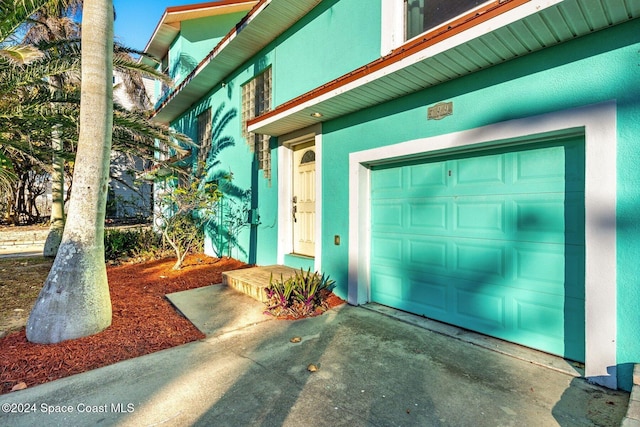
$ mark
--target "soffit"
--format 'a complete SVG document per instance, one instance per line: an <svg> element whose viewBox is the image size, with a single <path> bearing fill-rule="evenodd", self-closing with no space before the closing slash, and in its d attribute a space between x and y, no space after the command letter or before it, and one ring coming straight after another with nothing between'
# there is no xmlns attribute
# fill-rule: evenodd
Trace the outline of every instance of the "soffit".
<svg viewBox="0 0 640 427"><path fill-rule="evenodd" d="M248 130L257 133L278 136L324 121L332 119L424 89L504 62L626 21L640 17L640 3L636 0L565 0L541 10L540 4L551 2L521 1L507 13L457 34L441 43L434 44L427 41L412 41L383 58L290 101L249 122ZM322 118L311 117L316 112L322 113Z"/></svg>
<svg viewBox="0 0 640 427"><path fill-rule="evenodd" d="M262 0L252 10L210 53L182 83L170 93L156 110L154 120L165 123L169 123L183 113L241 65L265 47L279 35L300 19L318 4L322 0Z"/></svg>

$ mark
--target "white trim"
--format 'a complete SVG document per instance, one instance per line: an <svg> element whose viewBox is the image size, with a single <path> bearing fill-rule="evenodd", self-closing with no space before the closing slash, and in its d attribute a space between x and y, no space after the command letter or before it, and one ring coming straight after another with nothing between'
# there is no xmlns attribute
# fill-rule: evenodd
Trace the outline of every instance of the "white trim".
<svg viewBox="0 0 640 427"><path fill-rule="evenodd" d="M278 227L277 252L277 264L284 265L285 254L292 253L293 247L291 233L292 226L291 215L286 214L291 210L290 202L292 193L290 173L286 173L291 170L292 159L293 153L291 149L283 145L277 147L278 161Z"/></svg>
<svg viewBox="0 0 640 427"><path fill-rule="evenodd" d="M584 107L499 123L475 129L400 143L388 146L352 153L349 157L349 268L348 302L355 305L369 302L370 227L369 223L370 165L396 159L444 151L486 146L507 146L528 136L561 134L576 131L585 132L585 266L585 375L589 380L613 389L617 388L616 367L617 362L616 353L617 310L616 289L616 125L616 103L612 101Z"/></svg>
<svg viewBox="0 0 640 427"><path fill-rule="evenodd" d="M405 33L404 0L381 0L381 56L387 55L394 49L398 47L404 43Z"/></svg>
<svg viewBox="0 0 640 427"><path fill-rule="evenodd" d="M433 57L443 52L448 51L494 31L525 18L562 1L563 0L532 0L527 3L477 25L467 30L457 34L434 45L428 47L363 77L343 85L329 92L310 99L280 113L270 117L265 118L254 123L247 128L249 132L259 132L260 128L274 123L305 110L315 111L317 105L393 73ZM388 5L383 11L387 10ZM391 17L387 19L395 19Z"/></svg>
<svg viewBox="0 0 640 427"><path fill-rule="evenodd" d="M293 238L292 234L293 226L291 215L285 214L292 211L292 189L291 176L293 157L293 146L313 140L315 145L316 159L316 224L315 231L316 235L314 265L315 271L321 271L322 236L322 140L321 125L319 124L279 137L278 158L278 229L277 264L284 264L285 256L293 252Z"/></svg>

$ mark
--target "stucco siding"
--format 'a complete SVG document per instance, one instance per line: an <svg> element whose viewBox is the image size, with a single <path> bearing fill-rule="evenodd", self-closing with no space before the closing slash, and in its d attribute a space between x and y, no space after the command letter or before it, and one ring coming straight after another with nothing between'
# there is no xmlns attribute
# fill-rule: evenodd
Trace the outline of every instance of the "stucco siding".
<svg viewBox="0 0 640 427"><path fill-rule="evenodd" d="M274 69L274 102L278 105L334 79L378 58L380 51L381 10L378 3L367 0L325 0L278 39L276 51L277 59Z"/></svg>

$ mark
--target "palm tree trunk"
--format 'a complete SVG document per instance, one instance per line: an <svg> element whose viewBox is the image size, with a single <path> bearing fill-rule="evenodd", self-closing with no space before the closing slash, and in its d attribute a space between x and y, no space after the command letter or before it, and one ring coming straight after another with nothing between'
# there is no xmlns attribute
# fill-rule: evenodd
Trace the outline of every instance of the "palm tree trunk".
<svg viewBox="0 0 640 427"><path fill-rule="evenodd" d="M113 6L111 0L85 0L83 8L82 37L82 71L79 139L68 218L59 250L47 279L28 320L26 334L29 341L39 343L54 343L99 333L111 324L111 305L104 258L104 224L106 205L113 117L112 71L113 57Z"/></svg>
<svg viewBox="0 0 640 427"><path fill-rule="evenodd" d="M53 171L51 176L52 184L52 203L50 221L50 230L44 245L43 254L46 257L55 257L61 242L65 224L64 207L64 159L57 153L63 149L59 133L59 126L55 126L52 132L53 164Z"/></svg>

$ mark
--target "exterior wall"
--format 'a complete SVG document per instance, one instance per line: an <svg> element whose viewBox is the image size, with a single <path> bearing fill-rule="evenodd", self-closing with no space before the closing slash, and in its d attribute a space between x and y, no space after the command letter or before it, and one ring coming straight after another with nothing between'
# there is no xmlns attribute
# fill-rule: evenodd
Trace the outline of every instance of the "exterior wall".
<svg viewBox="0 0 640 427"><path fill-rule="evenodd" d="M215 160L219 165L213 169L212 173L223 170L233 175L232 185L239 191L251 190L251 208L256 209L260 218L258 225L247 225L240 231L237 244L232 245L231 251L225 246L220 255L230 255L235 258L249 263L276 264L277 218L277 163L274 149L271 181L264 178L262 172L257 167L254 154L242 136L240 107L241 103L242 85L258 74L271 64L272 54L268 51L251 60L243 70L239 70L226 81L224 86L218 85L196 105L172 124L173 128L190 136L193 140L197 140L197 116L207 108L212 107L213 122L214 146L216 142L215 134L218 138L229 137L233 138L233 145L222 150ZM206 254L216 255L216 250L220 250L216 245L215 229L211 228L208 232L209 238L206 244ZM233 117L222 125L220 118L216 119L215 114L217 109L221 109L221 114L228 113ZM197 152L193 151L193 162L197 157ZM225 210L230 206L225 205Z"/></svg>
<svg viewBox="0 0 640 427"><path fill-rule="evenodd" d="M242 18L246 14L242 13L234 13L232 14L209 17L185 21L181 23L180 34L172 44L169 53L169 74L178 85L206 56Z"/></svg>
<svg viewBox="0 0 640 427"><path fill-rule="evenodd" d="M640 39L637 22L632 22L527 56L421 92L326 123L323 127L323 184L326 199L330 199L322 213L323 229L323 270L338 282L337 294L347 298L349 215L349 154L355 152L416 139L459 132L509 120L539 115L614 100L617 111L617 148L618 173L617 218L601 218L603 229L617 223L617 298L618 333L617 348L619 386L629 388L631 384L631 363L640 359L640 344L636 338L640 321L640 290L635 260L640 259L639 233L640 229L635 221L640 197L640 173L635 164L639 157L637 146L640 129L639 103L640 95L640 70L637 66ZM439 121L426 121L426 107L441 101L453 101L454 115ZM333 244L333 235L342 236L342 243L339 247ZM603 144L615 144L616 141L602 141Z"/></svg>
<svg viewBox="0 0 640 427"><path fill-rule="evenodd" d="M274 105L278 105L334 79L378 58L380 51L380 40L381 12L379 7L372 7L371 0L325 0L295 25L278 38L275 49L277 61L274 66Z"/></svg>
<svg viewBox="0 0 640 427"><path fill-rule="evenodd" d="M254 156L241 133L241 98L242 86L269 66L273 66L273 106L277 105L331 80L378 57L380 50L380 8L371 6L368 0L330 0L322 3L232 75L225 79L225 86L216 86L192 108L171 124L173 128L197 140L197 115L211 105L213 113L222 105L225 111L235 110L236 116L224 126L222 135L234 138L234 146L223 150L216 160L220 162L220 168L233 172L233 184L242 190L251 189L252 195L251 207L258 210L259 224L244 228L238 238L238 245L232 249L231 255L243 261L265 265L277 263L278 219L278 158L277 141L272 139L272 180L266 180L255 164ZM190 57L200 61L243 16L239 14L222 17L206 18L183 22L180 35L172 44L170 51L170 70L178 83L191 71L177 59ZM313 262L291 256L289 262L293 267L313 268ZM206 243L206 252L211 255L216 254L214 237ZM363 19L354 20L356 14Z"/></svg>

